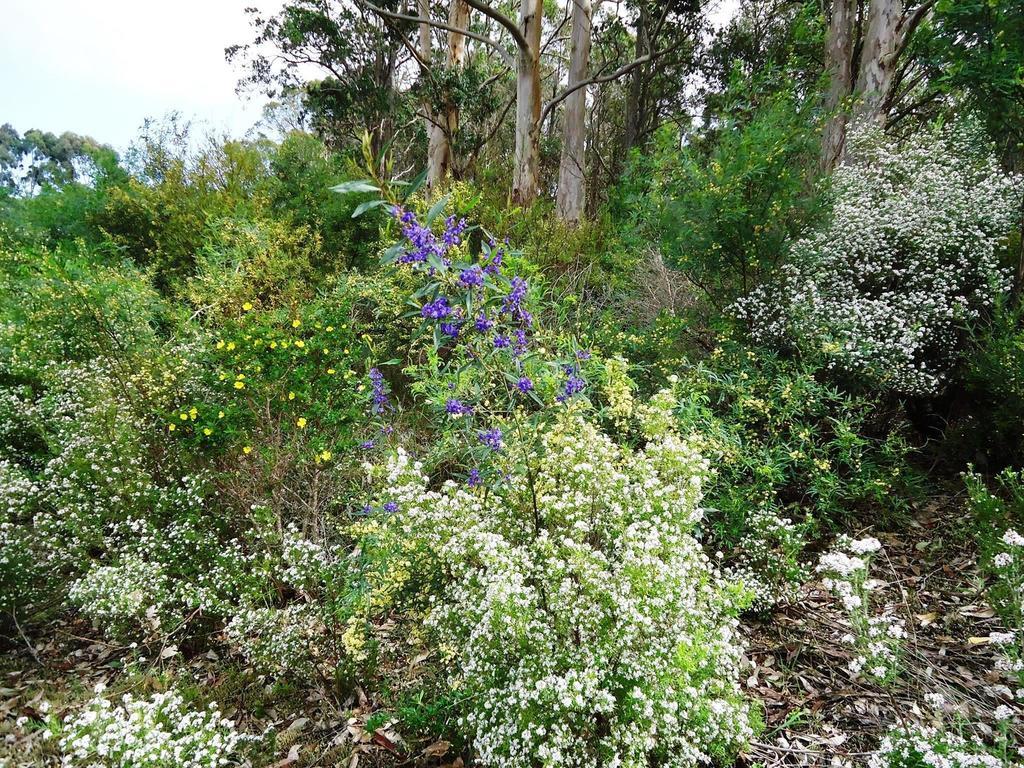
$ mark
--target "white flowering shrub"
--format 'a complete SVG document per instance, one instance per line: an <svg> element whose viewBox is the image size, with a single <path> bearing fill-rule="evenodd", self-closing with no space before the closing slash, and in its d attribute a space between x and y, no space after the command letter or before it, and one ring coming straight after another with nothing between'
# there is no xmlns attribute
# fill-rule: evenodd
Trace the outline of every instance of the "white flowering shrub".
<svg viewBox="0 0 1024 768"><path fill-rule="evenodd" d="M63 765L90 768L212 768L229 764L235 752L247 739L238 732L233 722L223 717L212 703L207 711L197 711L187 707L181 695L174 691L154 694L149 699L137 699L126 693L117 707L98 694L81 713L65 719L60 743L63 754Z"/></svg>
<svg viewBox="0 0 1024 768"><path fill-rule="evenodd" d="M965 348L967 326L974 322L1008 286L1007 276L1000 267L999 251L1019 212L1020 179L1003 174L978 123L969 120L928 132L921 132L900 146L875 127L864 127L850 137L850 161L836 170L832 180L832 213L828 224L793 244L779 279L756 289L735 305L756 340L770 346L787 345L813 357L822 356L829 367L842 374L871 380L876 387L901 393L933 393L940 389Z"/></svg>
<svg viewBox="0 0 1024 768"><path fill-rule="evenodd" d="M746 597L719 575L693 536L708 462L671 428L672 394L663 393L642 409L646 444L635 451L619 447L592 425L577 406L566 406L535 441L503 446L507 482L488 490L448 483L433 491L420 466L401 451L370 471L392 512L367 524L368 539L383 556L371 601L376 607L404 601L423 615L434 646L442 651L451 686L464 703L460 723L472 740L480 763L497 768L529 766L694 766L735 753L752 735L749 710L738 685L741 652L736 616Z"/></svg>
<svg viewBox="0 0 1024 768"><path fill-rule="evenodd" d="M890 606L877 613L873 610L871 594L880 585L868 577L872 558L881 548L880 542L872 536L855 540L845 536L840 538L834 550L822 556L817 567L818 572L824 574L823 584L837 596L845 609L851 630L844 634L842 640L855 654L847 666L852 675L865 677L880 683L889 682L898 674L902 645L906 635L904 622L894 615Z"/></svg>
<svg viewBox="0 0 1024 768"><path fill-rule="evenodd" d="M1007 628L1003 631L989 633L989 641L1001 649L1002 655L996 664L1000 670L1010 675L1019 687L1017 697L1024 697L1024 536L1012 528L1006 530L1000 540L998 550L991 560L990 569L993 579L991 590Z"/></svg>
<svg viewBox="0 0 1024 768"><path fill-rule="evenodd" d="M983 745L940 727L930 726L902 726L894 729L885 735L878 749L868 757L867 768L1009 768L1017 763L1006 755L1005 738L999 750L989 750Z"/></svg>
<svg viewBox="0 0 1024 768"><path fill-rule="evenodd" d="M808 570L799 559L806 546L806 524L798 524L790 518L781 516L773 509L761 509L753 511L747 521L747 527L737 548L738 558L727 570L729 575L740 580L753 594L752 609L763 611L768 610L795 597L801 584L808 576Z"/></svg>
<svg viewBox="0 0 1024 768"><path fill-rule="evenodd" d="M146 561L137 557L129 557L117 565L95 566L70 586L68 600L112 636L129 635L137 628L146 626L155 631L160 629L162 615L171 599L168 579L161 564Z"/></svg>

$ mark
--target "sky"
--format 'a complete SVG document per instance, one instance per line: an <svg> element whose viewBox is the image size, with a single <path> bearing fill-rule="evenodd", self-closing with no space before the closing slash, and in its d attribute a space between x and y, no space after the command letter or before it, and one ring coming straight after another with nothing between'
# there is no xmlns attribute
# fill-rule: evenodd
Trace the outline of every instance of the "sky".
<svg viewBox="0 0 1024 768"><path fill-rule="evenodd" d="M0 124L9 123L21 133L32 128L58 133L69 131L89 136L123 151L132 142L146 117L161 117L176 109L187 119L198 121L212 129L242 135L260 118L265 99L255 93L241 98L235 91L242 64L229 65L224 58L225 46L249 41L253 35L243 8L254 5L266 11L280 7L281 0L126 0L4 0L0 36ZM739 0L709 0L716 23L729 17Z"/></svg>
<svg viewBox="0 0 1024 768"><path fill-rule="evenodd" d="M234 93L242 65L229 65L223 56L226 45L247 42L252 36L244 7L274 8L280 3L255 0L98 0L3 0L3 22L0 26L0 123L10 123L20 132L33 128L59 133L66 131L87 135L122 150L134 139L144 119L179 110L185 118L202 120L212 128L242 134L260 118L264 100L259 95L245 100Z"/></svg>

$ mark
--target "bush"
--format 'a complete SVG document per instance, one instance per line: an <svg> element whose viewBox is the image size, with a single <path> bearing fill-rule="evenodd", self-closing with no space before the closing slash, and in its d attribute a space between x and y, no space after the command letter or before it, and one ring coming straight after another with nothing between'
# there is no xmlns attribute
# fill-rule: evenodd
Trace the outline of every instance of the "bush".
<svg viewBox="0 0 1024 768"><path fill-rule="evenodd" d="M1013 226L1020 202L1020 180L1002 173L980 128L971 120L916 135L900 147L875 128L864 128L850 136L850 162L840 167L832 178L830 223L793 244L780 278L740 299L734 307L756 341L767 346L781 346L824 361L825 366L854 383L901 394L934 394L943 387L966 350L968 328L987 312L1007 285L1007 274L1000 267L999 249Z"/></svg>
<svg viewBox="0 0 1024 768"><path fill-rule="evenodd" d="M207 768L225 765L247 739L238 733L233 722L222 717L213 704L206 713L189 709L180 694L172 691L153 695L148 700L136 699L130 694L125 694L120 705L115 707L105 698L98 696L91 701L83 712L66 720L62 728L61 747L64 753L64 764L72 766L89 766L104 765L113 768Z"/></svg>
<svg viewBox="0 0 1024 768"><path fill-rule="evenodd" d="M1016 762L1009 757L1006 733L1002 733L1001 746L996 749L989 749L984 745L939 727L927 726L903 726L892 729L884 738L879 748L868 757L868 768L1009 768Z"/></svg>
<svg viewBox="0 0 1024 768"><path fill-rule="evenodd" d="M742 596L715 571L692 536L708 463L671 429L671 395L665 393L643 418L647 445L635 451L618 447L587 420L580 406L566 406L535 443L507 443L499 457L507 481L489 491L449 483L433 492L419 466L402 451L371 471L378 488L377 503L393 511L367 525L380 558L372 603L396 603L411 616L422 614L433 647L443 648L443 663L462 702L461 724L473 742L481 763L494 766L607 764L640 767L655 762L688 767L732 755L752 736L749 713L738 684L740 646L734 630Z"/></svg>

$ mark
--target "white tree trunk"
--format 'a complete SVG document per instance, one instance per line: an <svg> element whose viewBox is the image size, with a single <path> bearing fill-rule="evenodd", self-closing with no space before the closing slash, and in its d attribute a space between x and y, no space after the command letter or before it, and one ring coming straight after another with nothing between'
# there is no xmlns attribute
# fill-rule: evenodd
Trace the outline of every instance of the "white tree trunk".
<svg viewBox="0 0 1024 768"><path fill-rule="evenodd" d="M447 140L429 101L425 100L422 106L424 112L425 128L428 138L426 187L428 195L435 190L443 179L447 169L447 159L448 155ZM419 55L424 65L428 67L432 61L432 29L428 23L422 22L419 25ZM418 0L417 5L418 15L422 18L430 18L430 0Z"/></svg>
<svg viewBox="0 0 1024 768"><path fill-rule="evenodd" d="M519 47L516 78L517 92L515 136L515 150L512 193L513 202L518 205L528 205L536 199L539 186L540 125L541 109L540 50L543 0L521 0L519 27L528 44L528 48Z"/></svg>
<svg viewBox="0 0 1024 768"><path fill-rule="evenodd" d="M823 170L830 171L839 163L844 154L845 140L848 118L844 101L853 93L853 35L855 22L856 0L834 0L827 41L827 55L830 79L829 90L826 96L825 108L829 116L822 139L821 162Z"/></svg>
<svg viewBox="0 0 1024 768"><path fill-rule="evenodd" d="M586 198L585 162L586 111L587 87L581 87L569 95L565 100L563 139L556 204L558 217L568 223L577 223L582 216ZM592 26L592 9L591 0L570 0L573 4L572 27L572 45L568 76L568 88L589 78L589 66Z"/></svg>
<svg viewBox="0 0 1024 768"><path fill-rule="evenodd" d="M861 56L861 62L856 89L861 98L855 114L860 119L871 120L884 125L889 97L899 51L900 33L900 24L903 14L903 0L871 0Z"/></svg>

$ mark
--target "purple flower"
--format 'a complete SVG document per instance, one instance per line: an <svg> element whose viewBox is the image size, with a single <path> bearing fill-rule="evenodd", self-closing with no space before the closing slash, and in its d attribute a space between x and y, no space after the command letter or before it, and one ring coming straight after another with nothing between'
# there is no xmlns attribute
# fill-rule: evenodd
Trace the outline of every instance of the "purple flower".
<svg viewBox="0 0 1024 768"><path fill-rule="evenodd" d="M444 296L440 296L432 302L428 302L422 307L421 312L422 317L438 320L449 316L452 312L452 308L450 307L448 298Z"/></svg>
<svg viewBox="0 0 1024 768"><path fill-rule="evenodd" d="M383 505L383 510L389 513L394 513L398 511L398 504L394 501L389 501Z"/></svg>
<svg viewBox="0 0 1024 768"><path fill-rule="evenodd" d="M484 312L481 312L477 317L474 324L476 329L480 332L485 333L489 331L494 326L494 322L490 320Z"/></svg>
<svg viewBox="0 0 1024 768"><path fill-rule="evenodd" d="M530 378L526 376L523 376L517 381L516 386L521 393L528 393L534 389L534 384Z"/></svg>
<svg viewBox="0 0 1024 768"><path fill-rule="evenodd" d="M503 435L500 429L494 427L493 429L481 431L477 434L479 441L491 450L495 452L501 451L503 447Z"/></svg>
<svg viewBox="0 0 1024 768"><path fill-rule="evenodd" d="M484 281L484 274L482 270L479 266L474 266L470 268L462 270L459 276L460 283L468 287L479 287L483 285Z"/></svg>
<svg viewBox="0 0 1024 768"><path fill-rule="evenodd" d="M374 367L368 372L372 387L372 413L376 415L380 415L391 408L388 396L388 390L382 374L378 368Z"/></svg>
<svg viewBox="0 0 1024 768"><path fill-rule="evenodd" d="M591 359L591 352L588 350L581 350L576 351L576 356L579 360L586 361Z"/></svg>
<svg viewBox="0 0 1024 768"><path fill-rule="evenodd" d="M490 242L491 252L489 262L484 267L484 271L492 275L500 273L503 261L503 250L495 244L493 240Z"/></svg>
<svg viewBox="0 0 1024 768"><path fill-rule="evenodd" d="M403 236L412 244L412 249L399 259L399 263L416 264L427 261L430 255L441 255L441 248L429 227L421 225L417 220L414 213L396 207L395 214L402 226Z"/></svg>
<svg viewBox="0 0 1024 768"><path fill-rule="evenodd" d="M583 391L587 384L585 380L578 375L577 369L573 366L566 366L565 368L567 375L563 393L557 397L559 402L563 402L573 397Z"/></svg>
<svg viewBox="0 0 1024 768"><path fill-rule="evenodd" d="M458 416L473 414L473 408L464 404L459 399L448 399L446 402L445 409L448 414Z"/></svg>
<svg viewBox="0 0 1024 768"><path fill-rule="evenodd" d="M363 442L359 445L360 449L365 450L371 450L375 447L375 443L372 439Z"/></svg>
<svg viewBox="0 0 1024 768"><path fill-rule="evenodd" d="M467 225L466 219L462 218L456 221L454 214L446 218L445 229L442 238L446 250L461 243L461 236Z"/></svg>
<svg viewBox="0 0 1024 768"><path fill-rule="evenodd" d="M511 346L511 341L507 335L500 334L496 334L493 341L494 346L496 349L500 349L507 348Z"/></svg>
<svg viewBox="0 0 1024 768"><path fill-rule="evenodd" d="M461 320L452 322L443 322L440 326L442 333L454 339L458 338L462 324Z"/></svg>
<svg viewBox="0 0 1024 768"><path fill-rule="evenodd" d="M515 354L521 356L526 353L528 345L526 332L521 329L517 329L513 334L515 342Z"/></svg>
<svg viewBox="0 0 1024 768"><path fill-rule="evenodd" d="M471 468L468 474L467 483L468 487L478 487L482 482L480 471L476 468Z"/></svg>
<svg viewBox="0 0 1024 768"><path fill-rule="evenodd" d="M502 312L511 316L514 320L518 321L527 326L532 323L532 316L523 306L528 287L527 282L519 276L516 276L511 279L509 293L505 296L502 307Z"/></svg>

